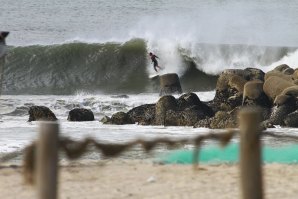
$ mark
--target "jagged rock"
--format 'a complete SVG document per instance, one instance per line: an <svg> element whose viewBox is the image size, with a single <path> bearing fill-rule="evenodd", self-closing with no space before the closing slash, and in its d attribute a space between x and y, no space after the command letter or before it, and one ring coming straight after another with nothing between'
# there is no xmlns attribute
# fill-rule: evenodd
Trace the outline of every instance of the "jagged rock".
<svg viewBox="0 0 298 199"><path fill-rule="evenodd" d="M165 120L166 112L170 110L177 110L177 105L178 107L177 100L173 97L174 96L168 95L160 98L155 107L155 124L160 125L164 125Z"/></svg>
<svg viewBox="0 0 298 199"><path fill-rule="evenodd" d="M70 121L92 121L94 120L94 116L93 112L89 109L80 108L76 108L74 109L69 112L67 120Z"/></svg>
<svg viewBox="0 0 298 199"><path fill-rule="evenodd" d="M35 121L56 121L57 119L55 115L48 107L42 106L31 106L29 109L28 114L29 112L29 118L28 122Z"/></svg>
<svg viewBox="0 0 298 199"><path fill-rule="evenodd" d="M127 112L128 116L132 122L133 123L137 123L143 125L149 125L154 123L155 121L155 104L146 104L134 108Z"/></svg>
<svg viewBox="0 0 298 199"><path fill-rule="evenodd" d="M129 117L127 113L121 112L116 112L118 113L113 114L111 118L111 123L114 124L118 125L129 124L133 124L133 123Z"/></svg>

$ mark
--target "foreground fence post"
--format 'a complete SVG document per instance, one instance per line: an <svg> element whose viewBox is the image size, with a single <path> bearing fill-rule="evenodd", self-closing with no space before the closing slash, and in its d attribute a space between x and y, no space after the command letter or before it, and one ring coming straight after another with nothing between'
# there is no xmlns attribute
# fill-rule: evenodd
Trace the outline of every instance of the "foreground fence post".
<svg viewBox="0 0 298 199"><path fill-rule="evenodd" d="M37 144L36 160L37 160L36 164L37 170L36 179L37 185L38 199L57 199L57 188L58 154L58 144L59 124L56 122L41 122L40 127L39 138Z"/></svg>
<svg viewBox="0 0 298 199"><path fill-rule="evenodd" d="M262 167L261 152L260 135L260 127L259 127L261 119L261 113L259 109L253 108L246 108L241 110L239 114L240 134L240 172L242 195L242 199L263 199Z"/></svg>

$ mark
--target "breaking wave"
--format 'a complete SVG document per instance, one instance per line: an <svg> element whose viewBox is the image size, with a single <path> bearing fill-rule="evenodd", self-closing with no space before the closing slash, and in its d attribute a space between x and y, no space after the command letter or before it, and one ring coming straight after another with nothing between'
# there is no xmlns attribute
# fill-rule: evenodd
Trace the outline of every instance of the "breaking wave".
<svg viewBox="0 0 298 199"><path fill-rule="evenodd" d="M271 69L281 62L290 64L293 67L298 66L297 54L298 54L297 48L291 47L276 47L230 44L220 44L188 43L172 45L162 42L156 43L142 39L132 39L123 43L117 42L98 43L72 42L63 44L49 45L38 45L11 47L6 57L6 61L4 72L3 90L5 94L72 94L78 91L105 93L128 93L157 92L157 79L150 79L149 76L155 73L147 56L148 52L152 50L160 57L159 63L166 68L160 74L175 72L180 76L182 85L184 91L201 91L214 89L216 83L217 75L225 69L230 68L237 68L256 67L266 71Z"/></svg>

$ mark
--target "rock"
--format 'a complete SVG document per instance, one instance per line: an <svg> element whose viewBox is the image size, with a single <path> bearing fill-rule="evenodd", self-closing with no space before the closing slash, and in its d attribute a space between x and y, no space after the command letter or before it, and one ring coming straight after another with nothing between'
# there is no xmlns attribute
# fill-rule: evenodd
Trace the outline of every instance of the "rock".
<svg viewBox="0 0 298 199"><path fill-rule="evenodd" d="M111 123L114 124L118 125L129 124L133 124L133 123L130 119L127 113L122 112L118 112L114 114L113 114L111 118Z"/></svg>
<svg viewBox="0 0 298 199"><path fill-rule="evenodd" d="M249 81L244 85L244 89L243 96L242 105L249 105L267 107L271 107L272 105L272 103L264 92L263 90L263 86L264 82L260 80L251 80L253 81Z"/></svg>
<svg viewBox="0 0 298 199"><path fill-rule="evenodd" d="M276 96L281 94L283 91L285 89L292 86L294 86L296 85L291 82L287 81L286 80L281 78L277 76L274 76L270 77L264 82L263 89L265 93L270 99L273 102Z"/></svg>
<svg viewBox="0 0 298 199"><path fill-rule="evenodd" d="M211 120L211 118L204 118L206 119L199 120L199 121L195 123L194 128L210 128Z"/></svg>
<svg viewBox="0 0 298 199"><path fill-rule="evenodd" d="M127 112L127 113L129 117L132 122L133 123L137 123L143 125L150 125L154 123L155 121L155 104L146 104L134 108Z"/></svg>
<svg viewBox="0 0 298 199"><path fill-rule="evenodd" d="M277 71L281 72L289 68L291 68L286 64L282 64L280 65L275 67L274 70Z"/></svg>
<svg viewBox="0 0 298 199"><path fill-rule="evenodd" d="M182 89L181 87L179 78L177 74L173 73L168 73L170 74L161 75L159 79L160 79L160 96L166 95L175 94L175 93L180 94L182 93Z"/></svg>
<svg viewBox="0 0 298 199"><path fill-rule="evenodd" d="M269 120L270 119L266 120L262 122L261 122L260 126L262 130L266 130L268 128L275 128L271 121Z"/></svg>
<svg viewBox="0 0 298 199"><path fill-rule="evenodd" d="M298 110L295 111L287 115L284 120L284 123L286 127L290 127L297 128L298 126Z"/></svg>
<svg viewBox="0 0 298 199"><path fill-rule="evenodd" d="M168 95L160 98L155 107L155 124L158 125L164 125L165 120L166 112L170 110L177 110L177 100L173 97L174 96Z"/></svg>
<svg viewBox="0 0 298 199"><path fill-rule="evenodd" d="M218 111L213 118L210 118L211 122L210 123L210 128L215 129L232 128L237 128L238 126L237 115L237 111L227 112L222 111Z"/></svg>
<svg viewBox="0 0 298 199"><path fill-rule="evenodd" d="M247 80L250 81L255 80L259 80L264 81L264 78L265 74L262 70L255 68L247 68L243 70L246 71L248 75L248 76Z"/></svg>
<svg viewBox="0 0 298 199"><path fill-rule="evenodd" d="M265 74L265 81L271 77L276 76L274 77L278 77L290 82L293 82L295 79L293 75L288 75L278 71L272 70L274 71L270 71Z"/></svg>
<svg viewBox="0 0 298 199"><path fill-rule="evenodd" d="M294 86L292 86L287 88L282 91L281 95L286 95L291 96L298 97L298 86L296 85Z"/></svg>
<svg viewBox="0 0 298 199"><path fill-rule="evenodd" d="M206 118L206 116L203 112L199 110L198 106L194 106L190 108L186 108L186 109L181 111L177 110L170 110L166 112L165 122L164 125L169 126L193 126L200 120Z"/></svg>
<svg viewBox="0 0 298 199"><path fill-rule="evenodd" d="M56 121L57 119L55 115L48 107L42 106L31 106L29 109L28 114L29 112L29 118L28 122L35 121Z"/></svg>
<svg viewBox="0 0 298 199"><path fill-rule="evenodd" d="M202 112L203 112L203 114L209 117L213 117L214 116L214 112L211 107L210 107L205 103L201 101L200 100L198 96L194 93L186 93L188 94L183 94L183 95L179 97L177 101L179 111L180 110L185 110L186 108L190 108L194 106L196 106L196 109Z"/></svg>
<svg viewBox="0 0 298 199"><path fill-rule="evenodd" d="M196 105L200 105L202 103L199 98L195 93L186 93L188 94L184 94L180 96L177 100L178 107L180 110L184 110L186 108Z"/></svg>
<svg viewBox="0 0 298 199"><path fill-rule="evenodd" d="M111 124L112 122L111 118L107 116L104 116L100 121L104 124Z"/></svg>
<svg viewBox="0 0 298 199"><path fill-rule="evenodd" d="M289 114L293 112L297 109L296 104L296 103L295 99L293 99L289 98L282 104L278 106L274 106L272 109L272 110L269 121L274 125L279 125L283 126L285 125L284 120L287 116Z"/></svg>
<svg viewBox="0 0 298 199"><path fill-rule="evenodd" d="M242 105L243 99L242 95L243 97L244 85L245 85L247 81L256 80L254 81L261 80L261 82L264 78L264 72L258 69L252 68L248 68L244 70L236 69L232 69L226 70L222 72L218 79L216 87L216 93L211 106L212 106L213 110L217 111L222 110L226 111L230 111L237 107Z"/></svg>
<svg viewBox="0 0 298 199"><path fill-rule="evenodd" d="M229 87L232 88L236 89L238 92L243 93L244 86L247 81L247 80L240 76L236 75L233 76L232 75L228 82Z"/></svg>
<svg viewBox="0 0 298 199"><path fill-rule="evenodd" d="M282 71L282 73L286 75L292 75L294 73L294 69L290 68L288 68Z"/></svg>
<svg viewBox="0 0 298 199"><path fill-rule="evenodd" d="M69 112L67 120L70 121L92 121L94 120L94 116L93 112L89 109L81 108L76 108L74 109Z"/></svg>

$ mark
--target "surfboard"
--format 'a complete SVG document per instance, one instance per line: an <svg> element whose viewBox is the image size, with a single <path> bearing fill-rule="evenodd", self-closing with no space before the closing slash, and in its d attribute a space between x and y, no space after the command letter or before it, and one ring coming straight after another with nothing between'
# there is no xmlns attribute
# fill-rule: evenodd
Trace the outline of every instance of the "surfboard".
<svg viewBox="0 0 298 199"><path fill-rule="evenodd" d="M159 76L159 74L153 74L148 76L150 77L148 78L152 79Z"/></svg>

